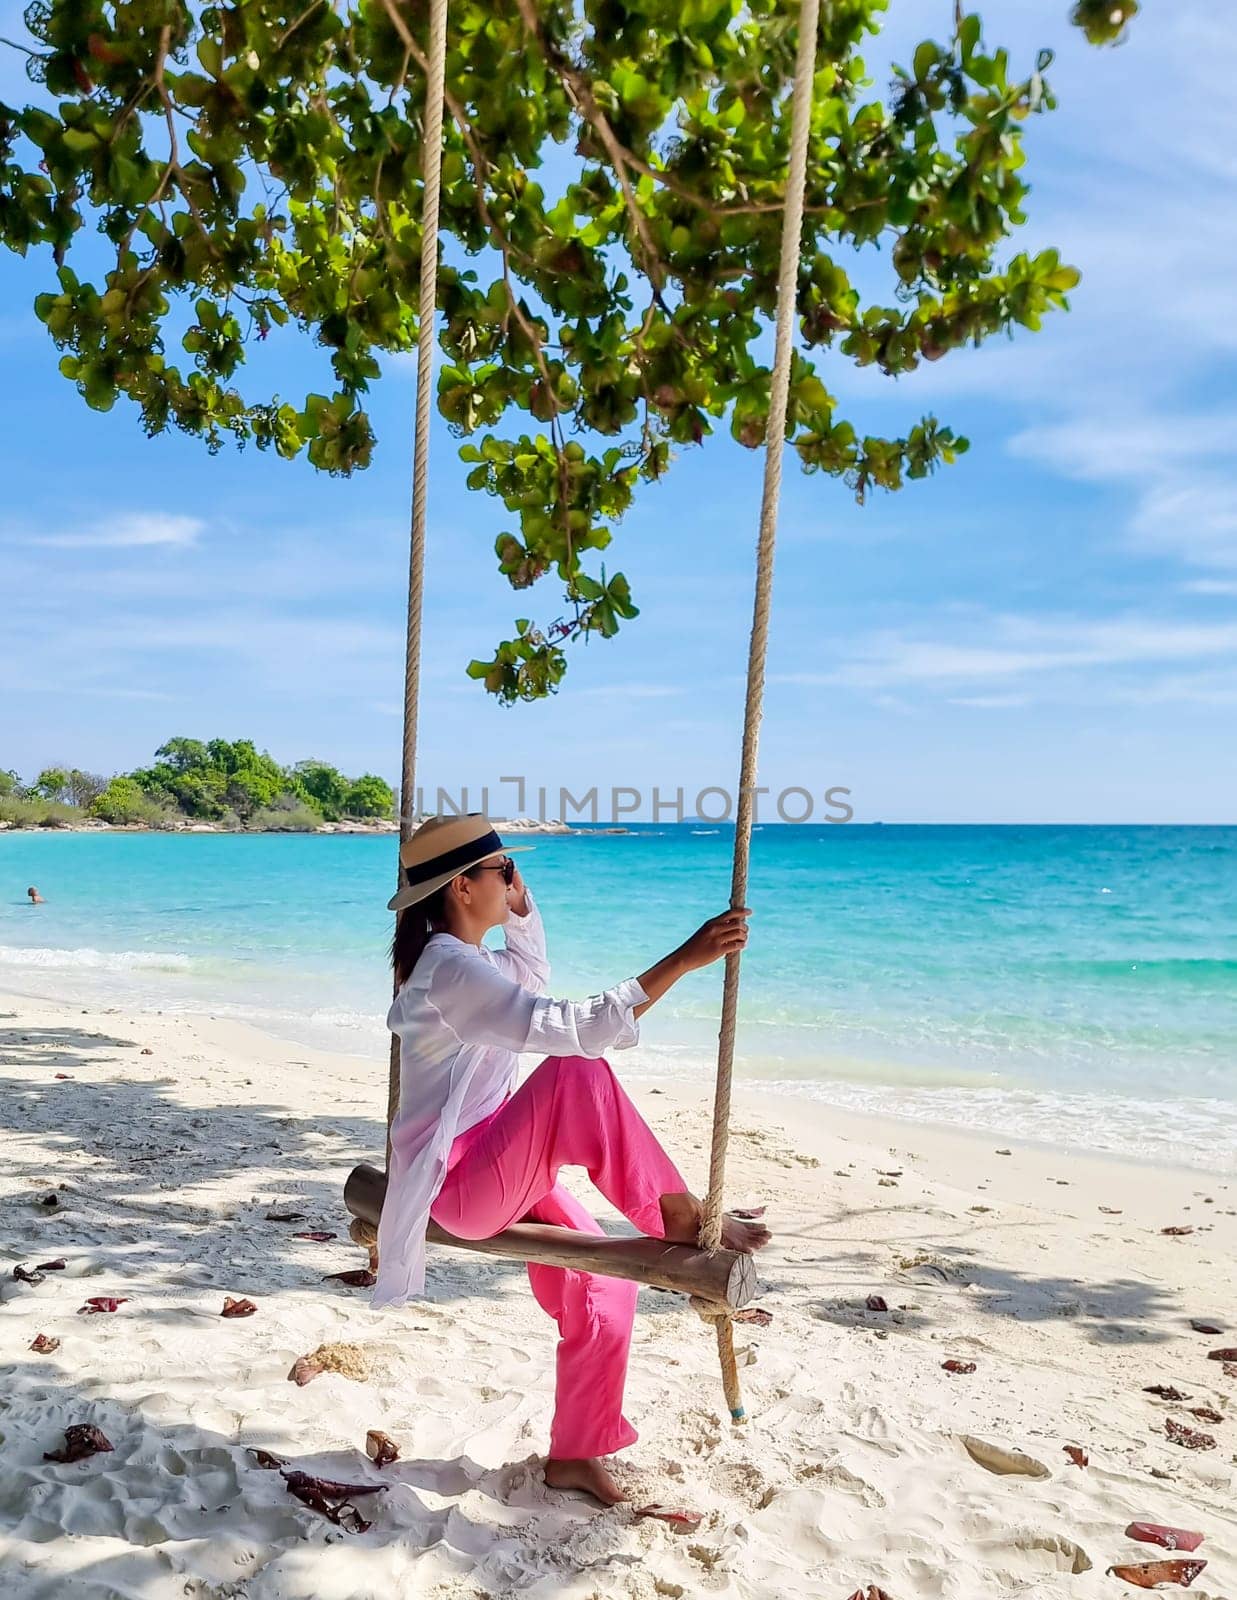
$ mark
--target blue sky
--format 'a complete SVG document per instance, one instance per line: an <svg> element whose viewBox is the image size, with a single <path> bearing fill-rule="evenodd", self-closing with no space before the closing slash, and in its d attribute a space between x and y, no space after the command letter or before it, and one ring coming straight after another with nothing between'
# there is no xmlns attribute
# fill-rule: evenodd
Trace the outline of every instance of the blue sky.
<svg viewBox="0 0 1237 1600"><path fill-rule="evenodd" d="M826 360L824 379L863 430L900 430L929 409L972 439L972 454L931 481L856 508L840 483L787 470L760 776L771 788L849 786L858 821L1231 821L1237 818L1237 326L1237 124L1228 77L1237 54L1237 15L1204 0L1148 0L1124 48L1092 52L1066 24L1067 0L980 8L1024 63L1044 43L1059 51L1050 76L1062 106L1029 126L1030 224L1014 247L1054 244L1085 273L1071 312L1038 335L958 354L896 382ZM170 734L251 736L282 760L319 755L350 769L397 774L413 370L397 363L371 398L381 444L373 469L343 483L251 451L214 457L178 434L147 442L126 405L91 414L56 369L56 352L28 306L52 275L49 262L0 257L0 593L0 763L28 774L53 761L111 771L143 761ZM462 674L527 608L546 621L559 612L555 594L515 596L493 570L492 541L505 524L499 502L465 492L454 439L434 435L421 771L429 784L491 786L516 773L555 789L734 786L761 460L720 437L683 457L621 527L609 556L627 573L643 614L614 641L575 651L564 690L553 702L502 711ZM947 25L947 0L894 0L886 51ZM270 382L291 397L326 384L316 357L284 348L270 357ZM24 95L21 61L0 48L0 97ZM0 0L0 33L21 35L20 5Z"/></svg>

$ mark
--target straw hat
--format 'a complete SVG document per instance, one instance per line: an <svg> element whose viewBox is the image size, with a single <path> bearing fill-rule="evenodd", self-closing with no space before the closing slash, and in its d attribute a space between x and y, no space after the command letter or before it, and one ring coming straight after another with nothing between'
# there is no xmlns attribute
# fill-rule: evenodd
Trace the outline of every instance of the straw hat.
<svg viewBox="0 0 1237 1600"><path fill-rule="evenodd" d="M463 816L435 816L424 822L400 848L400 860L405 882L388 903L388 910L401 910L426 898L460 874L498 852L511 854L533 850L535 846L505 846L487 817L482 812Z"/></svg>

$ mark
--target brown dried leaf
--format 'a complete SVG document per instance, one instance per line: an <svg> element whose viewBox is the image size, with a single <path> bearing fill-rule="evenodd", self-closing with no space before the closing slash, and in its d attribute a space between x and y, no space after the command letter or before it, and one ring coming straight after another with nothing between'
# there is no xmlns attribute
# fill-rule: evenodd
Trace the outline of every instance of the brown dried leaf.
<svg viewBox="0 0 1237 1600"><path fill-rule="evenodd" d="M732 1320L736 1323L766 1327L770 1325L773 1319L772 1313L761 1307L747 1307L734 1313Z"/></svg>
<svg viewBox="0 0 1237 1600"><path fill-rule="evenodd" d="M1122 1208L1114 1208L1100 1205L1098 1209L1102 1213L1108 1215L1123 1215Z"/></svg>
<svg viewBox="0 0 1237 1600"><path fill-rule="evenodd" d="M1192 1396L1186 1394L1171 1386L1156 1385L1144 1387L1144 1391L1164 1400L1179 1403L1189 1400Z"/></svg>
<svg viewBox="0 0 1237 1600"><path fill-rule="evenodd" d="M379 1467L383 1467L399 1459L399 1450L394 1441L386 1434L378 1430L368 1430L366 1436L366 1453Z"/></svg>
<svg viewBox="0 0 1237 1600"><path fill-rule="evenodd" d="M96 1296L89 1297L85 1305L79 1308L79 1314L113 1313L119 1306L127 1302L127 1297Z"/></svg>
<svg viewBox="0 0 1237 1600"><path fill-rule="evenodd" d="M249 1453L254 1459L256 1465L260 1468L267 1470L279 1469L287 1464L286 1459L274 1453L261 1448L251 1447Z"/></svg>
<svg viewBox="0 0 1237 1600"><path fill-rule="evenodd" d="M762 1206L740 1209L736 1208L729 1213L739 1220L751 1221L758 1220L765 1215L766 1207Z"/></svg>
<svg viewBox="0 0 1237 1600"><path fill-rule="evenodd" d="M1223 1375L1229 1378L1237 1378L1237 1362L1225 1362L1222 1366L1222 1371Z"/></svg>
<svg viewBox="0 0 1237 1600"><path fill-rule="evenodd" d="M360 1268L325 1275L322 1281L340 1281L348 1286L361 1287L372 1287L376 1282L376 1274L368 1269Z"/></svg>
<svg viewBox="0 0 1237 1600"><path fill-rule="evenodd" d="M243 1318L254 1314L258 1308L251 1299L237 1299L230 1296L225 1296L223 1307L220 1315L226 1318Z"/></svg>
<svg viewBox="0 0 1237 1600"><path fill-rule="evenodd" d="M98 1428L88 1424L74 1424L65 1428L65 1444L60 1451L44 1453L44 1460L62 1463L70 1463L86 1459L98 1453L111 1452L114 1447Z"/></svg>
<svg viewBox="0 0 1237 1600"><path fill-rule="evenodd" d="M1213 1425L1221 1424L1225 1420L1222 1414L1208 1406L1201 1406L1196 1408L1191 1408L1191 1414L1198 1419Z"/></svg>
<svg viewBox="0 0 1237 1600"><path fill-rule="evenodd" d="M673 1509L657 1503L653 1503L636 1509L633 1516L637 1519L651 1518L662 1522L671 1527L674 1531L683 1533L696 1531L703 1519L702 1514Z"/></svg>
<svg viewBox="0 0 1237 1600"><path fill-rule="evenodd" d="M866 1304L866 1310L874 1312L888 1312L889 1308L887 1303L883 1297L876 1294L867 1297Z"/></svg>
<svg viewBox="0 0 1237 1600"><path fill-rule="evenodd" d="M29 1347L32 1352L43 1354L50 1354L60 1348L60 1339L56 1337L51 1337L41 1332L35 1338Z"/></svg>
<svg viewBox="0 0 1237 1600"><path fill-rule="evenodd" d="M1133 1522L1125 1530L1125 1537L1138 1541L1155 1544L1170 1550L1181 1550L1188 1553L1197 1549L1204 1539L1202 1534L1146 1522Z"/></svg>
<svg viewBox="0 0 1237 1600"><path fill-rule="evenodd" d="M1063 1447L1063 1451L1068 1457L1072 1464L1080 1468L1086 1468L1089 1464L1089 1457L1086 1451L1076 1445L1067 1445Z"/></svg>
<svg viewBox="0 0 1237 1600"><path fill-rule="evenodd" d="M968 1375L976 1371L976 1363L972 1361L963 1361L952 1357L941 1364L943 1370L955 1375Z"/></svg>
<svg viewBox="0 0 1237 1600"><path fill-rule="evenodd" d="M290 1223L304 1220L307 1214L296 1211L271 1211L266 1214L266 1220L283 1223Z"/></svg>
<svg viewBox="0 0 1237 1600"><path fill-rule="evenodd" d="M67 1264L64 1259L59 1258L39 1264L35 1270L43 1273L66 1270Z"/></svg>
<svg viewBox="0 0 1237 1600"><path fill-rule="evenodd" d="M1237 1348L1230 1347L1215 1350L1209 1353L1208 1359L1223 1362L1237 1362Z"/></svg>
<svg viewBox="0 0 1237 1600"><path fill-rule="evenodd" d="M301 1471L285 1471L283 1475L289 1491L304 1503L324 1516L333 1524L350 1533L364 1533L372 1524L364 1518L351 1502L353 1496L385 1492L385 1485L350 1485L316 1477Z"/></svg>
<svg viewBox="0 0 1237 1600"><path fill-rule="evenodd" d="M58 1072L53 1075L57 1080L71 1081L70 1075L62 1072Z"/></svg>
<svg viewBox="0 0 1237 1600"><path fill-rule="evenodd" d="M1193 1226L1185 1225L1175 1225L1161 1228L1161 1233L1168 1236L1181 1237L1191 1235L1195 1230Z"/></svg>
<svg viewBox="0 0 1237 1600"><path fill-rule="evenodd" d="M1209 1435L1204 1434L1168 1417L1165 1423L1165 1430L1168 1438L1182 1447L1191 1450L1209 1450L1216 1447L1216 1440Z"/></svg>
<svg viewBox="0 0 1237 1600"><path fill-rule="evenodd" d="M874 1585L865 1590L859 1589L848 1600L891 1600L890 1596L882 1589Z"/></svg>
<svg viewBox="0 0 1237 1600"><path fill-rule="evenodd" d="M1224 1331L1222 1326L1210 1321L1199 1319L1191 1319L1190 1326L1193 1330L1201 1334L1214 1336L1220 1334Z"/></svg>
<svg viewBox="0 0 1237 1600"><path fill-rule="evenodd" d="M44 1274L40 1269L30 1270L22 1264L17 1264L12 1271L12 1277L17 1281L32 1286L40 1284L44 1281Z"/></svg>
<svg viewBox="0 0 1237 1600"><path fill-rule="evenodd" d="M333 1232L318 1230L295 1232L291 1237L316 1242L329 1242L338 1236Z"/></svg>
<svg viewBox="0 0 1237 1600"><path fill-rule="evenodd" d="M1194 1560L1167 1560L1147 1564L1114 1566L1107 1569L1109 1574L1142 1589L1156 1589L1174 1585L1188 1587L1207 1565L1206 1561Z"/></svg>
<svg viewBox="0 0 1237 1600"><path fill-rule="evenodd" d="M294 1494L300 1489L305 1488L328 1499L343 1499L386 1492L387 1484L349 1483L317 1476L294 1468L283 1472L283 1477Z"/></svg>

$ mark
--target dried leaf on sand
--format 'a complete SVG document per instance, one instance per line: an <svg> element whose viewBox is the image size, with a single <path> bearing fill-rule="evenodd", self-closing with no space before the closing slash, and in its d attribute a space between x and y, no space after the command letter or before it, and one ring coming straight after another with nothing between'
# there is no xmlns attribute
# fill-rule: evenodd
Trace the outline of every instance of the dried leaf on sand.
<svg viewBox="0 0 1237 1600"><path fill-rule="evenodd" d="M250 1299L237 1299L226 1295L220 1315L226 1318L241 1318L253 1315L257 1310L256 1304Z"/></svg>
<svg viewBox="0 0 1237 1600"><path fill-rule="evenodd" d="M1168 1438L1173 1442L1188 1450L1208 1450L1216 1448L1216 1440L1209 1435L1202 1433L1172 1419L1168 1418L1165 1423L1165 1430Z"/></svg>
<svg viewBox="0 0 1237 1600"><path fill-rule="evenodd" d="M1141 1589L1157 1589L1174 1585L1188 1587L1208 1564L1203 1560L1166 1560L1147 1564L1114 1566L1107 1569L1109 1574Z"/></svg>
<svg viewBox="0 0 1237 1600"><path fill-rule="evenodd" d="M60 1451L44 1453L44 1460L62 1463L71 1463L86 1459L98 1453L111 1452L115 1447L97 1427L87 1424L74 1424L65 1428L65 1444Z"/></svg>
<svg viewBox="0 0 1237 1600"><path fill-rule="evenodd" d="M673 1509L657 1503L653 1503L634 1510L635 1519L653 1519L663 1522L677 1532L693 1532L699 1527L703 1519L702 1514Z"/></svg>
<svg viewBox="0 0 1237 1600"><path fill-rule="evenodd" d="M1204 1540L1203 1534L1151 1523L1135 1521L1125 1529L1125 1537L1138 1541L1156 1544L1167 1549L1194 1552Z"/></svg>
<svg viewBox="0 0 1237 1600"><path fill-rule="evenodd" d="M363 1533L371 1526L352 1503L354 1497L383 1493L386 1486L379 1484L350 1484L322 1478L297 1470L284 1470L283 1476L290 1493L346 1532Z"/></svg>

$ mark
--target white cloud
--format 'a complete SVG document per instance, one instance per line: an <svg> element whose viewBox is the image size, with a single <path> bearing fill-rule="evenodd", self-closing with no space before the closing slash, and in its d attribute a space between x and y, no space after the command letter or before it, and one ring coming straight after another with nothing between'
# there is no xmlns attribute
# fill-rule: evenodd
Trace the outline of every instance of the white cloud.
<svg viewBox="0 0 1237 1600"><path fill-rule="evenodd" d="M1196 566L1237 567L1237 473L1232 442L1237 433L1237 415L1226 413L1202 415L1164 410L1097 419L1085 416L1023 430L1010 441L1011 454L1040 462L1073 480L1129 487L1134 501L1125 527L1129 544L1143 552L1170 555Z"/></svg>
<svg viewBox="0 0 1237 1600"><path fill-rule="evenodd" d="M27 542L44 547L85 549L140 548L160 546L188 547L195 544L205 525L200 519L179 514L134 512L125 513L103 520L76 532L33 536Z"/></svg>
<svg viewBox="0 0 1237 1600"><path fill-rule="evenodd" d="M951 697L948 703L964 707L980 709L1007 709L1023 707L1031 703L1032 698L1029 694L1015 693L965 696Z"/></svg>
<svg viewBox="0 0 1237 1600"><path fill-rule="evenodd" d="M1186 663L1210 664L1231 662L1237 670L1237 624L1207 624L1130 616L1106 619L998 615L955 622L952 627L968 636L948 639L910 636L888 629L855 641L835 667L824 672L780 674L771 681L809 687L840 686L878 692L914 688L945 693L952 703L991 708L1024 704L1049 692L1059 694L1099 679L1110 683L1116 669L1151 669Z"/></svg>

